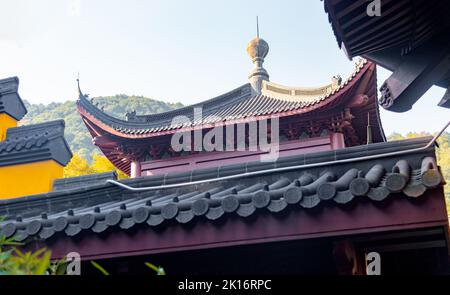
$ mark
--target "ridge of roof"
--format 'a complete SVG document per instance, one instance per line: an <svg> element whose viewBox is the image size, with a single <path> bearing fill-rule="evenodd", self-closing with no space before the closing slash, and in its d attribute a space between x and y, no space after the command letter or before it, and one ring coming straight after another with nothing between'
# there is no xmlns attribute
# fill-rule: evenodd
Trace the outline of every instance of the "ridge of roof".
<svg viewBox="0 0 450 295"><path fill-rule="evenodd" d="M63 119L43 123L9 128L7 131L6 139L0 143L0 166L7 166L34 162L52 159L64 166L70 161L72 154L68 145L64 137L64 132L65 124Z"/></svg>
<svg viewBox="0 0 450 295"><path fill-rule="evenodd" d="M18 89L19 79L18 77L8 77L10 78L0 79L0 114L5 113L9 115L18 121L24 117L27 112L27 110L23 102L18 93Z"/></svg>
<svg viewBox="0 0 450 295"><path fill-rule="evenodd" d="M233 103L233 99L242 98L242 97L247 98L251 93L251 86L249 82L239 87L228 92L202 102L161 113L145 115L134 115L131 113L126 114L129 120L124 120L113 116L104 112L92 103L92 101L89 101L87 96L81 93L77 101L77 105L82 107L92 114L97 116L102 121L114 124L121 124L125 126L136 126L142 125L142 127L147 127L150 119L161 120L168 116L172 117L185 114L192 114L195 107L201 107L207 105L214 105L219 102L218 108L224 104ZM232 99L232 101L230 102L225 101L226 97Z"/></svg>

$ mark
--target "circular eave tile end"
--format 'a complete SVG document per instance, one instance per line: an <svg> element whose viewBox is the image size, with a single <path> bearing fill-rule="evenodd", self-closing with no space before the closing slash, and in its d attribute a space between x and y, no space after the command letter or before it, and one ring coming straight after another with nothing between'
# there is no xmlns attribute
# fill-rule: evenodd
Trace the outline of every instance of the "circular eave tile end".
<svg viewBox="0 0 450 295"><path fill-rule="evenodd" d="M321 200L328 200L333 198L336 194L336 186L330 183L325 183L321 185L320 185L317 190L317 194Z"/></svg>
<svg viewBox="0 0 450 295"><path fill-rule="evenodd" d="M403 175L399 174L392 174L388 176L387 176L385 184L388 190L394 193L398 193L402 191L405 186L406 186L407 182L406 178Z"/></svg>
<svg viewBox="0 0 450 295"><path fill-rule="evenodd" d="M441 184L442 180L441 176L438 170L429 170L425 172L424 172L421 177L422 179L422 183L428 188L435 188Z"/></svg>
<svg viewBox="0 0 450 295"><path fill-rule="evenodd" d="M363 178L357 178L353 180L352 180L349 186L349 189L351 193L355 196L365 196L369 192L370 186L367 180Z"/></svg>
<svg viewBox="0 0 450 295"><path fill-rule="evenodd" d="M163 207L162 206L161 213L162 217L164 217L164 219L170 219L175 218L178 213L179 208L178 207L177 205L172 203L173 204L168 204Z"/></svg>
<svg viewBox="0 0 450 295"><path fill-rule="evenodd" d="M149 210L148 209L144 207L141 207L137 209L133 212L133 218L135 222L139 224L145 222L148 218L149 214Z"/></svg>
<svg viewBox="0 0 450 295"><path fill-rule="evenodd" d="M228 213L233 212L237 210L239 206L239 202L237 198L234 196L227 196L229 197L225 197L222 201L222 207L224 211Z"/></svg>
<svg viewBox="0 0 450 295"><path fill-rule="evenodd" d="M264 208L268 206L270 202L270 196L268 192L264 191L259 191L261 192L257 192L252 198L252 202L256 208Z"/></svg>
<svg viewBox="0 0 450 295"><path fill-rule="evenodd" d="M291 204L296 204L301 201L301 200L303 197L301 189L297 187L292 187L294 188L290 188L284 192L283 196L286 201L286 203Z"/></svg>
<svg viewBox="0 0 450 295"><path fill-rule="evenodd" d="M197 200L192 204L192 208L194 215L199 216L205 215L208 211L209 207L208 201L203 199L199 199L201 200Z"/></svg>

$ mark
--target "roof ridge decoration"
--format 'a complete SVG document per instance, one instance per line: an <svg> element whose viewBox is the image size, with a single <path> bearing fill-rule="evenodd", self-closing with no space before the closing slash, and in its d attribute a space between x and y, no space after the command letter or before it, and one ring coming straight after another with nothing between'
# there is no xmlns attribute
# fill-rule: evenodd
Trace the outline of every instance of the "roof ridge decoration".
<svg viewBox="0 0 450 295"><path fill-rule="evenodd" d="M253 94L261 94L262 85L263 81L269 81L269 74L263 66L264 60L267 55L269 51L269 46L267 42L263 39L258 36L250 41L247 47L247 52L251 58L254 65L253 69L250 73L248 77L253 89Z"/></svg>
<svg viewBox="0 0 450 295"><path fill-rule="evenodd" d="M7 132L7 137L6 141L14 140L13 136L14 137L22 137L20 136L28 137L39 134L44 134L50 138L53 136L59 136L64 133L65 125L65 120L61 119L56 120L40 123L29 125L24 125L16 127L9 128Z"/></svg>
<svg viewBox="0 0 450 295"><path fill-rule="evenodd" d="M216 186L206 185L191 186L184 189L171 189L149 192L131 192L106 183L36 195L21 199L0 201L0 215L6 215L7 220L0 223L1 233L8 237L14 236L20 241L33 237L44 240L53 237L59 233L66 236L75 236L86 231L100 233L112 228L125 230L138 225L149 226L156 226L171 220L184 224L196 218L215 220L231 214L246 217L264 211L274 214L278 212L300 208L307 210L318 206L322 203L342 205L363 198L375 202L380 202L392 195L400 197L397 193L402 192L404 197L417 198L423 196L427 190L442 186L443 179L435 160L434 147L425 151L413 154L324 167L320 169L301 169L287 173L283 172L263 177L250 177L237 181L222 182ZM392 149L410 149L418 145L422 146L429 138L416 139L362 146L329 152L283 158L277 165L291 166L310 157L320 162L332 155L352 158L363 151L367 154L379 154ZM141 186L151 185L161 182L176 182L184 176L178 173L169 178L158 176L130 179L122 182ZM236 167L221 168L222 173L236 173ZM245 169L259 169L254 163L247 163Z"/></svg>
<svg viewBox="0 0 450 295"><path fill-rule="evenodd" d="M96 183L105 181L109 179L113 180L117 180L117 174L114 170L109 172L91 174L74 177L65 178L57 179L53 182L53 191L60 191L64 190L80 188L95 185Z"/></svg>
<svg viewBox="0 0 450 295"><path fill-rule="evenodd" d="M355 68L351 75L343 82L340 75L336 75L331 78L331 83L322 86L314 87L303 87L287 86L275 83L271 81L263 81L262 86L262 95L270 96L276 99L285 99L293 101L302 101L307 102L325 98L339 90L345 85L367 64L367 60L363 58L359 58L355 64Z"/></svg>
<svg viewBox="0 0 450 295"><path fill-rule="evenodd" d="M8 77L10 78L0 79L0 114L5 113L9 115L16 120L19 121L24 117L27 112L27 110L18 92L19 78L17 77Z"/></svg>
<svg viewBox="0 0 450 295"><path fill-rule="evenodd" d="M64 166L71 160L72 154L68 145L64 137L64 132L65 124L63 119L37 124L8 128L6 139L0 143L0 167L41 161L46 160L54 160Z"/></svg>
<svg viewBox="0 0 450 295"><path fill-rule="evenodd" d="M340 76L334 76L332 82L323 86L315 87L297 87L287 86L279 84L269 81L263 81L262 86L262 94L268 96L278 99L286 100L291 101L297 101L308 102L316 100L327 96L335 90L341 85L341 80Z"/></svg>

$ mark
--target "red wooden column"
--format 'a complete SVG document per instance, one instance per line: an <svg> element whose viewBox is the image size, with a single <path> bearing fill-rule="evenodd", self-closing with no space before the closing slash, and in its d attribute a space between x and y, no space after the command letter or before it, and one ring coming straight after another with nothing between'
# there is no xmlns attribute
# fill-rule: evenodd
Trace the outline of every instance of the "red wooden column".
<svg viewBox="0 0 450 295"><path fill-rule="evenodd" d="M331 140L331 148L334 150L338 149L345 148L345 144L344 137L343 133L336 132L332 132L330 136Z"/></svg>
<svg viewBox="0 0 450 295"><path fill-rule="evenodd" d="M130 176L131 178L140 177L141 175L141 163L138 161L136 160L131 163L131 172Z"/></svg>

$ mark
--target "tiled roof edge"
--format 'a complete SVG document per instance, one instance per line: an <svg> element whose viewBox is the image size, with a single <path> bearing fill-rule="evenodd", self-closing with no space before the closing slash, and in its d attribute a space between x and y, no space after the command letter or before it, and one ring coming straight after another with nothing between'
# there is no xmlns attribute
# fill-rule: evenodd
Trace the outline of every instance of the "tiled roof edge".
<svg viewBox="0 0 450 295"><path fill-rule="evenodd" d="M49 160L53 160L64 166L69 162L72 157L72 153L68 144L64 137L64 131L65 125L64 120L57 120L38 124L15 127L8 129L6 139L0 143L0 166L7 166Z"/></svg>
<svg viewBox="0 0 450 295"><path fill-rule="evenodd" d="M117 174L114 170L109 172L99 173L68 178L56 179L53 183L53 191L59 191L84 187L104 181L111 179L112 180L117 180Z"/></svg>
<svg viewBox="0 0 450 295"><path fill-rule="evenodd" d="M25 136L30 135L30 133L37 132L46 132L50 129L48 128L58 127L63 128L60 130L64 131L65 125L65 121L61 119L56 119L58 120L54 120L46 122L28 125L24 125L16 127L10 128L7 131L7 135L6 140L7 140L11 137L16 135ZM62 134L55 134L59 136Z"/></svg>
<svg viewBox="0 0 450 295"><path fill-rule="evenodd" d="M419 169L414 169L407 160L401 159L388 167L374 163L367 168L365 173L355 168L350 168L338 173L329 170L317 177L312 177L307 174L297 175L294 179L282 177L269 185L265 181L257 180L256 183L244 189L231 188L223 190L212 195L206 192L193 192L175 197L165 196L168 202L158 203L150 199L137 206L129 206L119 200L115 203L117 208L108 209L109 201L103 209L101 204L85 208L81 211L70 209L66 212L62 211L55 216L47 215L44 211L26 220L19 216L16 221L7 221L0 225L2 234L8 237L14 236L19 242L34 236L44 240L61 234L70 237L87 231L97 233L103 232L110 228L126 230L140 224L147 226L157 226L165 222L172 221L183 224L200 217L210 220L215 220L230 214L247 217L263 210L275 213L294 207L307 209L315 207L322 203L346 204L357 198L366 198L376 202L381 202L392 194L402 193L411 198L421 197L426 191L442 185L442 176L438 169L434 158L426 157L420 161Z"/></svg>
<svg viewBox="0 0 450 295"><path fill-rule="evenodd" d="M337 150L283 157L274 162L263 162L255 161L238 164L196 170L188 172L177 172L151 176L139 177L130 179L126 179L119 181L125 184L138 187L151 186L156 186L166 184L195 181L254 171L279 167L285 167L303 164L309 164L335 160L350 159L357 157L374 155L389 152L407 150L422 147L426 145L432 137L423 137L396 141L377 143L346 148ZM99 177L100 183L81 187L74 187L64 190L58 190L44 194L33 195L15 199L0 200L0 208L11 203L20 203L32 200L61 199L70 198L69 194L84 192L114 186L106 182L107 177L103 178ZM433 146L422 152L433 154L434 149ZM89 178L97 176L88 175L83 177Z"/></svg>
<svg viewBox="0 0 450 295"><path fill-rule="evenodd" d="M79 103L84 109L104 123L110 126L117 125L123 126L134 127L140 125L143 127L147 126L148 122L142 122L130 120L125 120L112 116L101 110L93 104L89 100L84 94L80 94L77 103ZM166 116L172 115L170 116L184 115L187 111L189 114L192 113L192 108L201 106L207 104L211 104L221 100L225 97L239 90L246 89L248 88L249 92L251 87L249 83L245 84L225 93L213 98L191 105L159 114L139 115L135 117L139 118L156 117L163 115Z"/></svg>
<svg viewBox="0 0 450 295"><path fill-rule="evenodd" d="M18 77L8 77L10 78L0 79L0 113L5 113L9 115L18 121L20 121L24 117L27 112L25 105L18 93L18 89L19 79Z"/></svg>

